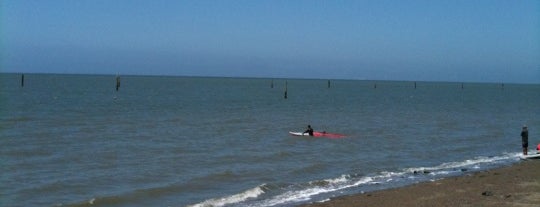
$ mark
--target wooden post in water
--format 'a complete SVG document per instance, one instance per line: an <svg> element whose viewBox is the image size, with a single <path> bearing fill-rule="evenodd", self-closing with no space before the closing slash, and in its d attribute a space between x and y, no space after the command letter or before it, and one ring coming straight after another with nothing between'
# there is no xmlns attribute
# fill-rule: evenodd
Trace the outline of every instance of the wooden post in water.
<svg viewBox="0 0 540 207"><path fill-rule="evenodd" d="M464 89L464 83L461 83L461 89Z"/></svg>
<svg viewBox="0 0 540 207"><path fill-rule="evenodd" d="M377 87L377 83L374 84L374 89L378 88Z"/></svg>
<svg viewBox="0 0 540 207"><path fill-rule="evenodd" d="M116 77L116 91L118 91L120 86L120 77L118 74Z"/></svg>
<svg viewBox="0 0 540 207"><path fill-rule="evenodd" d="M285 83L285 90L284 95L284 99L287 99L288 98L287 93L287 80Z"/></svg>
<svg viewBox="0 0 540 207"><path fill-rule="evenodd" d="M415 80L414 85L414 89L416 89L417 88L417 84Z"/></svg>
<svg viewBox="0 0 540 207"><path fill-rule="evenodd" d="M21 76L21 87L24 87L24 77L25 77L23 73Z"/></svg>
<svg viewBox="0 0 540 207"><path fill-rule="evenodd" d="M274 80L272 78L271 83L271 88L274 88Z"/></svg>
<svg viewBox="0 0 540 207"><path fill-rule="evenodd" d="M332 87L331 86L330 80L328 80L328 88Z"/></svg>

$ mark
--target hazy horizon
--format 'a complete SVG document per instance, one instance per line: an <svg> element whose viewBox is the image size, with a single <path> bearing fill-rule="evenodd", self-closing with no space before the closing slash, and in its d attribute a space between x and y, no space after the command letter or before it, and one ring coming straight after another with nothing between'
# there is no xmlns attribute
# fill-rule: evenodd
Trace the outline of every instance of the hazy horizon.
<svg viewBox="0 0 540 207"><path fill-rule="evenodd" d="M50 73L42 72L36 73L14 72L0 72L0 74L21 75L25 75L25 82L27 82L29 75L49 75L82 76L109 76L113 78L118 76L121 77L165 77L192 78L219 78L242 79L256 79L279 80L320 80L325 82L328 81L369 81L378 82L376 81L385 82L407 82L414 83L412 82L423 83L421 82L430 83L438 83L475 84L499 84L538 85L539 83L515 82L503 82L477 81L446 81L442 80L438 81L432 80L410 80L388 79L365 79L343 78L314 78L292 77L262 77L240 76L211 76L189 75L170 75L148 74L108 74L102 73L100 74L96 73L92 74L82 73Z"/></svg>

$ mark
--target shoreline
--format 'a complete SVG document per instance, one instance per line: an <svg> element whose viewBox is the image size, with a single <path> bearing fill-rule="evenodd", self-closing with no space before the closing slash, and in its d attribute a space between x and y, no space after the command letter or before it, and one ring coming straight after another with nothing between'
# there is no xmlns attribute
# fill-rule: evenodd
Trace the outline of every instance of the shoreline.
<svg viewBox="0 0 540 207"><path fill-rule="evenodd" d="M540 160L523 160L509 166L468 174L461 176L444 178L439 180L424 182L398 188L363 193L332 198L326 202L301 205L303 207L377 206L532 206L537 206L540 202Z"/></svg>

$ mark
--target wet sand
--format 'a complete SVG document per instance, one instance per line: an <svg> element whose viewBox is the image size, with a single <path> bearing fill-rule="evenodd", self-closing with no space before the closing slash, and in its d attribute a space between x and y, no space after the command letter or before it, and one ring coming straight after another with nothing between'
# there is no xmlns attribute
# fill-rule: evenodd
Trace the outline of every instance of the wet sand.
<svg viewBox="0 0 540 207"><path fill-rule="evenodd" d="M535 160L527 160L521 161L511 166L480 172L469 174L459 177L452 177L430 182L420 183L400 188L371 192L355 195L334 198L327 202L304 205L307 207L322 207L379 206L467 206L475 207L480 206L505 206L536 207L540 206L540 159Z"/></svg>

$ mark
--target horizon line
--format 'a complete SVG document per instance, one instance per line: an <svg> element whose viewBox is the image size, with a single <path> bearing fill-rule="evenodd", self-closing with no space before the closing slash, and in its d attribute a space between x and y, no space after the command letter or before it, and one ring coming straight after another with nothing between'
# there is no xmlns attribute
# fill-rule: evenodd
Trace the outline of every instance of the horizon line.
<svg viewBox="0 0 540 207"><path fill-rule="evenodd" d="M253 76L241 76L199 75L184 75L162 74L136 74L108 73L72 73L40 72L1 72L0 70L0 74L10 74L17 75L15 74L24 75L28 74L41 75L69 75L92 76L112 76L153 77L175 77L198 78L220 78L243 79L267 79L271 80L275 79L290 80L327 80L332 81L332 80L355 81L370 81L375 82L379 81L384 82L420 82L429 83L427 82L436 83L468 83L491 84L511 84L534 85L540 85L540 82L536 83L530 82L502 82L484 81L486 82L478 81L462 81L440 80L411 80L389 79L378 79L356 78L326 78L304 77L267 77L261 76L257 77Z"/></svg>

